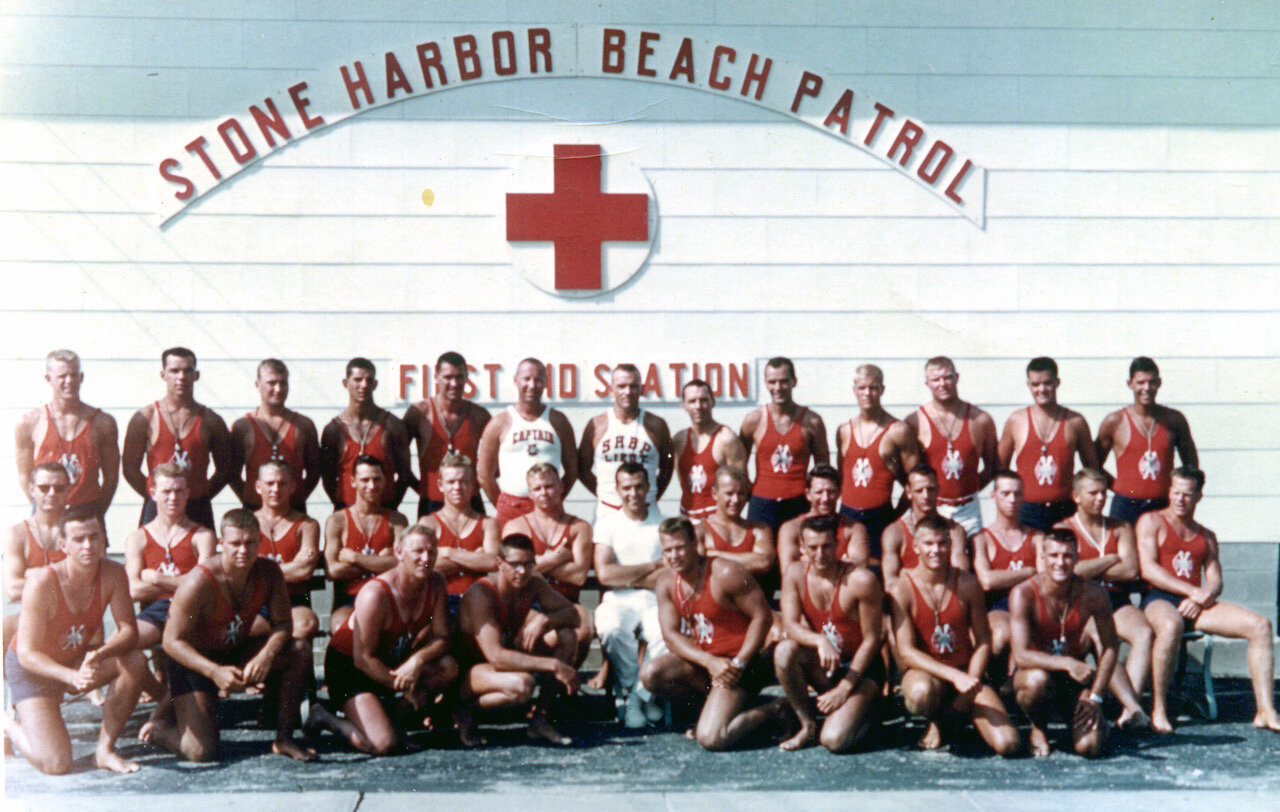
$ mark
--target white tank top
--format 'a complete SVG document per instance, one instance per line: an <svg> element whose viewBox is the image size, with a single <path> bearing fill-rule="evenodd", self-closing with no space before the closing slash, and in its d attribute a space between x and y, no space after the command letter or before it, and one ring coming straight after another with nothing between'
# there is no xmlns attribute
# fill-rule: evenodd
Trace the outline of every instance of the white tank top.
<svg viewBox="0 0 1280 812"><path fill-rule="evenodd" d="M634 461L644 466L648 475L649 487L648 504L656 505L659 452L644 428L645 411L641 410L635 419L625 424L619 419L612 408L607 413L607 425L602 437L596 445L592 470L597 479L596 492L600 502L617 508L621 503L616 488L616 471L625 462Z"/></svg>
<svg viewBox="0 0 1280 812"><path fill-rule="evenodd" d="M510 426L502 436L498 452L498 484L500 491L512 496L528 497L527 473L536 463L545 462L551 464L562 475L562 452L560 438L547 418L551 407L545 405L541 415L533 420L525 420L516 410L514 406L508 406L507 411L510 418Z"/></svg>

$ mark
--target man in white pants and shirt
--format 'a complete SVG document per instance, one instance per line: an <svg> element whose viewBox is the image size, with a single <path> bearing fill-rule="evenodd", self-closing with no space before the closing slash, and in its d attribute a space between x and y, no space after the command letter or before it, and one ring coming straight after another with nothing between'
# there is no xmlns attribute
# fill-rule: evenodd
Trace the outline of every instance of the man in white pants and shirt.
<svg viewBox="0 0 1280 812"><path fill-rule="evenodd" d="M627 728L639 728L662 721L663 707L639 682L639 642L642 637L647 644L647 658L666 651L658 619L658 610L654 587L664 565L658 531L661 518L656 508L648 505L649 480L644 466L635 462L624 462L617 470L615 480L622 508L616 512L609 511L599 518L595 527L594 567L601 585L607 588L595 613L596 630L604 652L613 669L618 690L616 696Z"/></svg>

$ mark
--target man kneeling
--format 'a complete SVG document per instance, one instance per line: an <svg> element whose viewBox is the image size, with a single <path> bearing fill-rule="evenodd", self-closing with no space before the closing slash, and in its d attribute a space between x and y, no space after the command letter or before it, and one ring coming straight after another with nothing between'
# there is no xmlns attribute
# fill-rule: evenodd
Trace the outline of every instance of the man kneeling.
<svg viewBox="0 0 1280 812"><path fill-rule="evenodd" d="M169 659L169 685L173 700L173 716L153 720L138 736L193 762L216 761L219 742L216 698L254 686L267 686L266 696L277 697L274 753L302 761L314 760L316 751L301 746L292 738L307 673L312 669L310 641L292 639L291 608L287 586L278 564L259 555L260 529L253 511L241 508L226 512L221 523L221 552L182 577L172 602L163 637L163 648ZM270 633L264 639L247 636L253 620L266 607Z"/></svg>
<svg viewBox="0 0 1280 812"><path fill-rule="evenodd" d="M474 663L463 678L460 704L456 714L460 738L466 747L485 743L477 733L471 711L521 708L530 705L528 736L567 746L572 740L550 725L549 710L562 689L571 694L577 691L580 679L574 664L578 642L575 630L580 618L576 607L536 573L537 560L533 542L528 536L517 534L506 536L500 544L499 570L477 581L464 593L459 610L459 627L470 650L469 662Z"/></svg>
<svg viewBox="0 0 1280 812"><path fill-rule="evenodd" d="M1099 756L1107 738L1108 726L1102 715L1102 691L1106 689L1116 664L1119 646L1109 601L1104 588L1075 574L1079 543L1073 531L1060 528L1049 530L1043 541L1043 570L1010 592L1011 645L1015 666L1014 685L1017 701L1031 723L1030 740L1033 756L1048 756L1051 750L1046 730L1050 709L1055 704L1070 728L1072 746L1077 754L1092 758ZM1090 644L1097 653L1096 668L1085 661Z"/></svg>
<svg viewBox="0 0 1280 812"><path fill-rule="evenodd" d="M775 647L775 670L793 710L800 719L801 730L779 746L784 750L796 750L819 742L831 752L846 752L865 732L868 713L884 679L883 664L878 655L883 633L883 592L877 578L867 567L841 561L837 556L838 517L817 515L803 521L800 534L802 561L791 564L783 578L782 611L787 637ZM819 734L814 711L827 715ZM816 702L808 695L811 685L819 692Z"/></svg>
<svg viewBox="0 0 1280 812"><path fill-rule="evenodd" d="M357 594L353 612L332 636L325 657L325 672L332 705L344 711L347 723L320 714L327 724L361 751L381 755L390 751L403 736L388 716L384 704L400 694L414 713L429 709L431 702L457 678L459 671L456 661L448 654L449 628L445 577L433 570L437 552L436 540L431 528L417 523L405 531L393 544L397 566L366 583Z"/></svg>
<svg viewBox="0 0 1280 812"><path fill-rule="evenodd" d="M651 693L687 702L706 697L693 736L707 750L725 750L736 746L768 721L781 722L789 716L785 702L780 700L759 707L747 706L769 679L771 669L768 658L761 653L774 618L760 586L739 563L722 557L710 558L698 553L694 526L684 517L666 518L658 529L667 568L656 585L660 627L669 652L648 659L641 670L641 681Z"/></svg>

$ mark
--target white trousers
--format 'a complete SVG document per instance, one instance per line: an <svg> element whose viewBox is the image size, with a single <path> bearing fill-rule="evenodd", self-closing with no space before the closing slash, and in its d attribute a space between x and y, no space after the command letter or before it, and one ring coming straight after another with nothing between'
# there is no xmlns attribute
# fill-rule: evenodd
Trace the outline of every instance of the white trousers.
<svg viewBox="0 0 1280 812"><path fill-rule="evenodd" d="M659 623L656 596L652 591L645 589L625 589L606 592L596 610L595 617L596 633L601 642L602 649L612 666L620 697L625 696L637 687L639 667L639 642L642 638L647 644L647 657L653 657L666 651Z"/></svg>

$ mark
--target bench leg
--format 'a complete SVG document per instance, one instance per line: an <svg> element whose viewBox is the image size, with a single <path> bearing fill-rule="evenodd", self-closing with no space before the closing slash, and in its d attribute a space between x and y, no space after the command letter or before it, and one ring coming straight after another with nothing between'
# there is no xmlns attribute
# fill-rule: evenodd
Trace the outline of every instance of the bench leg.
<svg viewBox="0 0 1280 812"><path fill-rule="evenodd" d="M1213 635L1206 635L1204 639L1203 670L1203 677L1206 706L1206 716L1209 721L1215 721L1218 715L1218 711L1211 669L1211 664L1214 641Z"/></svg>

